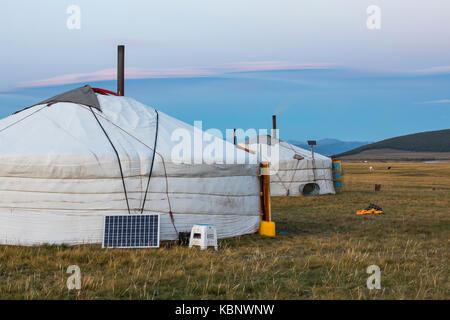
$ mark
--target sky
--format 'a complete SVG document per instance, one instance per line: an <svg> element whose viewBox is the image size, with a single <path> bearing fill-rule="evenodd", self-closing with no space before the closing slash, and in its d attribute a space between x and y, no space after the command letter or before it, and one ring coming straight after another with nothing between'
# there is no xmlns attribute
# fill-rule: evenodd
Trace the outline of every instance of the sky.
<svg viewBox="0 0 450 320"><path fill-rule="evenodd" d="M194 120L203 120L206 127L225 128L270 128L272 113L278 114L282 138L294 140L313 138L336 138L346 140L376 141L398 135L450 127L450 2L445 0L378 0L252 1L213 1L171 0L167 1L63 0L3 0L0 12L0 29L2 33L0 56L0 117L68 89L87 83L97 83L113 90L115 85L116 45L126 44L126 93L175 117L192 124ZM374 13L366 11L373 4L380 9L380 29L369 29L366 22ZM67 9L74 4L80 9L80 28L70 29L67 24L74 12Z"/></svg>

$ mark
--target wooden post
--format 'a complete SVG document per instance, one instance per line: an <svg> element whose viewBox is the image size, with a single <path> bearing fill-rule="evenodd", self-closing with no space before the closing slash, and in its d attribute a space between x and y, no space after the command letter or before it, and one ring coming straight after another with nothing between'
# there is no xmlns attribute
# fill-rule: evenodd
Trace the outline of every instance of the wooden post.
<svg viewBox="0 0 450 320"><path fill-rule="evenodd" d="M271 211L270 190L270 182L269 167L269 163L265 162L261 162L262 171L261 169L262 179L263 203L264 207L264 215L263 220L266 221L271 221Z"/></svg>
<svg viewBox="0 0 450 320"><path fill-rule="evenodd" d="M311 147L312 163L313 169L312 167L313 175L313 180L315 183L316 179L315 168L315 164L314 151L312 143L310 146Z"/></svg>
<svg viewBox="0 0 450 320"><path fill-rule="evenodd" d="M125 49L123 45L119 45L118 48L118 56L117 77L117 94L121 96L124 96L124 76L125 78L124 71L124 61Z"/></svg>

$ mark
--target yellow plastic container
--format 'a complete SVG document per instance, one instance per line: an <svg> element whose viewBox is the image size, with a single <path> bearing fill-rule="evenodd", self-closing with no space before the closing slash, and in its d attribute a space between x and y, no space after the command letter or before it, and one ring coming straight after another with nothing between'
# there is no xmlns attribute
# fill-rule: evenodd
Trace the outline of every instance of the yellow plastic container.
<svg viewBox="0 0 450 320"><path fill-rule="evenodd" d="M264 236L275 237L276 234L275 229L275 223L271 221L261 221L260 225L259 234Z"/></svg>

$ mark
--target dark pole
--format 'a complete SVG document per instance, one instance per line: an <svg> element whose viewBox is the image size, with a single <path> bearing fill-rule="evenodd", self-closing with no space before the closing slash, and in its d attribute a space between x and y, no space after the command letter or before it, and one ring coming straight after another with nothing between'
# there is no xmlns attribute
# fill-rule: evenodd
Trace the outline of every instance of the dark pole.
<svg viewBox="0 0 450 320"><path fill-rule="evenodd" d="M235 146L237 141L236 136L236 129L234 129L233 132L233 142Z"/></svg>
<svg viewBox="0 0 450 320"><path fill-rule="evenodd" d="M272 116L273 128L273 134L274 138L277 138L276 133L277 126L276 125L276 115L274 115Z"/></svg>
<svg viewBox="0 0 450 320"><path fill-rule="evenodd" d="M119 45L118 48L118 55L117 76L117 92L120 96L124 96L124 63L125 49L124 45Z"/></svg>
<svg viewBox="0 0 450 320"><path fill-rule="evenodd" d="M313 179L314 183L316 179L315 167L315 163L314 152L313 144L310 145L311 149L312 163Z"/></svg>
<svg viewBox="0 0 450 320"><path fill-rule="evenodd" d="M317 180L316 179L315 168L315 163L314 150L313 146L318 144L317 143L315 140L308 140L307 142L309 146L310 144L311 150L312 164L312 168L314 180L313 181Z"/></svg>

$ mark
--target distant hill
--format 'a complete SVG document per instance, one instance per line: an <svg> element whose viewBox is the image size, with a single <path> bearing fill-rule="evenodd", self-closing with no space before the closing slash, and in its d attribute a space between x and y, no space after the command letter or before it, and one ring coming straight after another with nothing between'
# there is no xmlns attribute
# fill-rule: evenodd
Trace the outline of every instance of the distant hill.
<svg viewBox="0 0 450 320"><path fill-rule="evenodd" d="M314 149L317 152L323 155L330 156L336 154L342 153L367 144L372 142L348 141L343 141L335 139L323 139L317 141L317 144ZM294 141L287 141L290 143L305 149L310 149L306 142Z"/></svg>
<svg viewBox="0 0 450 320"><path fill-rule="evenodd" d="M369 154L379 153L383 150L391 150L388 152L400 151L407 152L404 154L411 154L411 152L424 154L425 153L446 153L450 152L450 129L445 130L431 131L413 134L392 138L369 144L338 154L337 157L346 157L361 154Z"/></svg>

